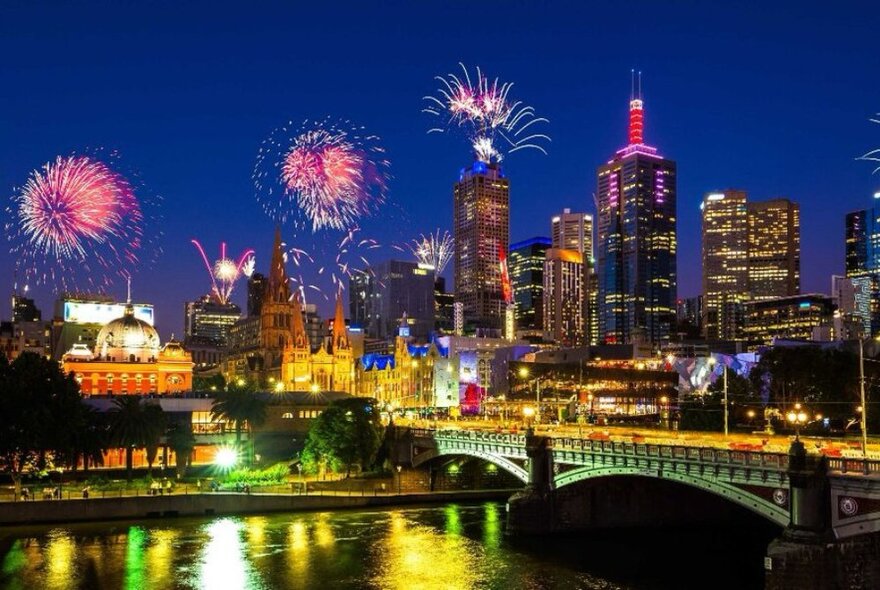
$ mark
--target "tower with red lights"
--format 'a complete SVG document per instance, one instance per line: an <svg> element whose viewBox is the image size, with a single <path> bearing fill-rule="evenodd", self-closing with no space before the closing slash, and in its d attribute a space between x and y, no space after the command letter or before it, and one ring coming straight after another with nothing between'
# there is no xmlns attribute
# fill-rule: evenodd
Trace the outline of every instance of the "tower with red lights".
<svg viewBox="0 0 880 590"><path fill-rule="evenodd" d="M638 84L634 81L629 110L628 145L617 151L611 159L597 169L597 242L598 304L600 341L607 343L628 343L644 339L655 346L667 340L674 324L677 281L676 276L676 163L658 154L658 150L644 142L644 112L639 73Z"/></svg>

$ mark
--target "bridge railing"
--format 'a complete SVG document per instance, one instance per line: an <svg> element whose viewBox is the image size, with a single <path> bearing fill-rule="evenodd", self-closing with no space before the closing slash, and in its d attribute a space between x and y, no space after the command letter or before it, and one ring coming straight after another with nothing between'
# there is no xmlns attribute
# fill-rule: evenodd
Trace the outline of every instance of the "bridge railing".
<svg viewBox="0 0 880 590"><path fill-rule="evenodd" d="M716 464L737 465L784 471L788 469L789 457L787 453L766 451L738 450L696 446L608 440L600 440L572 437L550 438L550 444L554 449L604 454L643 456ZM524 446L526 441L525 434L491 432L475 430L412 429L414 436L420 437L516 446ZM880 460L842 457L828 457L829 472L856 475L880 475Z"/></svg>

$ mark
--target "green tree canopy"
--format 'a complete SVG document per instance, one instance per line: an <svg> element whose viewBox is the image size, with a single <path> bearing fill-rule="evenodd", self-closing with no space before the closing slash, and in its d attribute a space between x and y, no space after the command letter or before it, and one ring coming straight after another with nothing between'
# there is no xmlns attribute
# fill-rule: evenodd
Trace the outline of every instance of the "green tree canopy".
<svg viewBox="0 0 880 590"><path fill-rule="evenodd" d="M164 431L166 422L164 413L160 406L154 403L145 402L138 396L124 396L114 399L114 406L110 412L110 436L112 443L126 449L126 457L127 479L131 481L133 464L133 451L137 448L147 448L148 462L152 446L158 447L158 441ZM155 460L155 451L152 456Z"/></svg>
<svg viewBox="0 0 880 590"><path fill-rule="evenodd" d="M381 424L376 400L369 398L349 398L332 402L324 412L313 422L307 437L302 457L305 468L312 472L321 464L328 465L336 469L345 467L347 478L353 465L358 464L364 469L372 466L380 445Z"/></svg>
<svg viewBox="0 0 880 590"><path fill-rule="evenodd" d="M249 439L253 442L252 429L266 422L268 400L246 386L238 387L231 385L227 391L217 393L212 406L212 418L221 419L234 423L236 434L236 446L241 452L241 436L244 425L247 424L250 435ZM247 453L249 459L251 453Z"/></svg>

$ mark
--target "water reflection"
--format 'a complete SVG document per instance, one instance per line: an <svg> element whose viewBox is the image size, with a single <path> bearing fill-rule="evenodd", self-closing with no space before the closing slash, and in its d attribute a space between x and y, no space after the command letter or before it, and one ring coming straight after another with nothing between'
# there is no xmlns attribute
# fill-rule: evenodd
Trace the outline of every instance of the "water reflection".
<svg viewBox="0 0 880 590"><path fill-rule="evenodd" d="M504 535L504 505L488 503L481 505L455 505L368 512L349 511L153 521L129 525L100 523L59 528L0 529L0 588L21 589L127 588L236 589L266 589L352 588L426 590L441 589L652 588L711 587L742 588L761 578L761 554L766 544L757 544L757 553L706 542L705 536L668 537L625 536L616 540L604 533L601 538L543 539L531 546L524 542L511 543ZM696 578L691 570L673 572L673 584L669 584L670 571L647 557L678 546L693 547L693 560L734 573L729 578ZM734 577L754 565L754 577ZM650 564L642 567L631 559L633 555Z"/></svg>

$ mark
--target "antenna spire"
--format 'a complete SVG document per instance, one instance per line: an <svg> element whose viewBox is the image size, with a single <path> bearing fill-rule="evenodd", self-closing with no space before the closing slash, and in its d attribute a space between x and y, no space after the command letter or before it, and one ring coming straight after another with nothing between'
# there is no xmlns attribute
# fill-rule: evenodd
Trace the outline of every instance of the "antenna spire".
<svg viewBox="0 0 880 590"><path fill-rule="evenodd" d="M131 305L131 276L127 274L126 278L127 284L127 304Z"/></svg>
<svg viewBox="0 0 880 590"><path fill-rule="evenodd" d="M644 121L643 104L641 98L641 71L638 72L638 76L636 81L635 70L631 70L631 81L632 87L629 114L629 145L640 145L644 143L643 133L644 125Z"/></svg>

